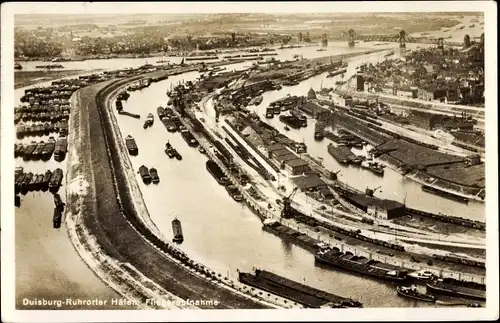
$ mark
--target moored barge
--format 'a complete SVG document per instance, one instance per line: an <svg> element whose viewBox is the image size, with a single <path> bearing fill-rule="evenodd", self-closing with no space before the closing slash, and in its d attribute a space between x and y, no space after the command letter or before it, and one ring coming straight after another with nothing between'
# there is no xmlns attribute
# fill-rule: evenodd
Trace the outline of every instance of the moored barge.
<svg viewBox="0 0 500 323"><path fill-rule="evenodd" d="M396 290L397 290L398 295L408 298L410 298L426 302L435 302L436 298L432 295L419 292L415 287L414 287L397 286Z"/></svg>
<svg viewBox="0 0 500 323"><path fill-rule="evenodd" d="M435 281L426 283L427 291L433 294L438 294L450 296L460 298L465 298L486 301L486 286L484 285L467 282L464 282L449 278L439 279Z"/></svg>
<svg viewBox="0 0 500 323"><path fill-rule="evenodd" d="M240 192L238 188L234 185L228 185L227 187L226 185L226 190L231 197L237 202L241 202L243 199L243 197Z"/></svg>
<svg viewBox="0 0 500 323"><path fill-rule="evenodd" d="M206 163L206 168L209 172L216 180L220 185L226 186L230 184L229 179L225 176L223 172L220 168L214 161L210 160L209 159Z"/></svg>
<svg viewBox="0 0 500 323"><path fill-rule="evenodd" d="M327 149L329 154L336 159L338 163L345 164L349 164L356 163L357 158L355 154L348 148L344 146L340 146L336 147L331 143L330 142Z"/></svg>
<svg viewBox="0 0 500 323"><path fill-rule="evenodd" d="M426 185L422 185L422 190L426 192L434 194L445 198L459 202L466 204L468 204L469 200L468 198L464 197L445 191Z"/></svg>
<svg viewBox="0 0 500 323"><path fill-rule="evenodd" d="M153 185L154 184L158 184L160 181L157 170L155 169L157 168L152 168L149 170Z"/></svg>
<svg viewBox="0 0 500 323"><path fill-rule="evenodd" d="M146 166L142 165L139 169L139 171L138 171L143 181L146 185L151 183L152 179L148 168Z"/></svg>
<svg viewBox="0 0 500 323"><path fill-rule="evenodd" d="M181 135L186 142L190 147L197 147L199 144L197 140L194 137L189 131L190 130L184 129L186 130L181 131Z"/></svg>
<svg viewBox="0 0 500 323"><path fill-rule="evenodd" d="M138 155L138 148L134 138L130 135L128 135L125 139L126 146L128 151L130 155L134 156Z"/></svg>
<svg viewBox="0 0 500 323"><path fill-rule="evenodd" d="M182 243L184 239L182 230L181 223L176 217L172 222L173 236L174 234L173 241L173 242L178 243Z"/></svg>
<svg viewBox="0 0 500 323"><path fill-rule="evenodd" d="M286 278L267 271L256 269L254 274L248 273L240 272L238 277L239 281L246 284L291 300L304 306L310 308L335 308L358 307L362 307L361 303L357 301L339 296L320 290L308 286Z"/></svg>
<svg viewBox="0 0 500 323"><path fill-rule="evenodd" d="M66 155L67 151L67 140L66 136L60 136L57 140L56 142L54 154L54 159L59 162L63 161Z"/></svg>
<svg viewBox="0 0 500 323"><path fill-rule="evenodd" d="M376 261L352 255L353 254L340 252L339 248L334 248L327 251L319 251L315 256L315 263L322 264L341 269L376 278L397 282L402 282L408 279L407 271L391 268L386 268L387 265L382 264Z"/></svg>

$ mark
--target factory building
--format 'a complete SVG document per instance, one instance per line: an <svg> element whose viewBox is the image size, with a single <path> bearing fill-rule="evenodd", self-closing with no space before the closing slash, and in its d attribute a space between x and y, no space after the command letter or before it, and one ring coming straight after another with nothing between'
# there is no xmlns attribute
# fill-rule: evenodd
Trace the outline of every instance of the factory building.
<svg viewBox="0 0 500 323"><path fill-rule="evenodd" d="M391 200L379 199L369 197L364 194L357 194L347 198L351 204L365 212L369 215L377 218L385 220L389 220L400 217L405 215L405 205L396 201Z"/></svg>
<svg viewBox="0 0 500 323"><path fill-rule="evenodd" d="M331 192L328 190L327 185L317 174L308 174L305 176L303 176L295 178L293 180L296 186L302 191L318 191L322 192L323 191L326 195L329 193L331 196ZM328 193L327 194L325 190L329 191L328 192Z"/></svg>
<svg viewBox="0 0 500 323"><path fill-rule="evenodd" d="M481 158L479 154L474 154L466 157L466 163L469 165L476 165L481 164Z"/></svg>
<svg viewBox="0 0 500 323"><path fill-rule="evenodd" d="M292 175L299 175L310 171L309 164L294 153L284 145L277 143L279 144L274 144L267 147L269 158L276 160L282 167Z"/></svg>

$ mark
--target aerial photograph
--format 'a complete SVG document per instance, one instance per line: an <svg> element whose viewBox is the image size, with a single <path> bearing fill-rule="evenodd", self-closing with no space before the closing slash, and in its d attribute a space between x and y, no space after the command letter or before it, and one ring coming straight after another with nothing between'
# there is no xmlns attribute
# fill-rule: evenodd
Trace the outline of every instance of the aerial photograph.
<svg viewBox="0 0 500 323"><path fill-rule="evenodd" d="M484 308L486 304L486 196L485 168L485 21L483 12L320 12L316 13L236 13L178 14L174 13L128 14L15 14L14 19L14 133L12 137L15 204L12 217L15 227L15 309L20 310L296 309L431 308Z"/></svg>

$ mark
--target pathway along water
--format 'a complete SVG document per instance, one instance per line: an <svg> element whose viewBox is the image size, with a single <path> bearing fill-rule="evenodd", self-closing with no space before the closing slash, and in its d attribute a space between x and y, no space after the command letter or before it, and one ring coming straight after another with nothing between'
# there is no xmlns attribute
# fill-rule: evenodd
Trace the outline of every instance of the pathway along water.
<svg viewBox="0 0 500 323"><path fill-rule="evenodd" d="M171 221L176 214L181 219L186 239L182 247L189 255L221 273L230 272L232 279L236 278L236 269L249 270L254 266L259 266L291 278L334 293L360 299L367 307L380 306L413 307L418 303L397 297L393 286L347 274L315 267L311 254L262 231L260 222L248 209L234 202L205 170L206 158L195 149L189 148L179 134L169 134L159 121L151 128L144 132L141 121L123 116L118 116L123 137L129 134L135 135L140 151L139 156L131 158L135 168L143 164L159 169L160 185L145 187L139 182L152 218L165 235L171 234ZM70 297L110 299L119 296L99 280L78 256L68 239L64 227L57 231L53 229L51 221L53 204L50 194L30 193L22 198L21 208L16 209L16 277L17 300L22 301L22 297L40 297L61 298ZM145 116L149 111L156 116L156 106L166 105L165 91L181 80L194 80L198 73L189 73L184 75L174 76L139 92L134 92L124 105L125 109ZM60 167L66 172L65 162L25 162L17 158L16 164L30 171L39 171ZM289 135L295 139L305 139L312 152L319 151L326 155L326 149L313 147L316 143L312 140L313 123L308 128L296 133L291 131ZM145 64L143 59L130 64L134 60L101 60L102 65L91 68L121 68ZM302 95L312 86L318 89L324 79L323 87L333 86L322 75L297 86L302 89L297 94ZM383 182L389 185L417 185L387 169ZM181 161L171 160L164 154L164 144L169 139L185 158ZM340 178L355 186L361 175L357 169L345 169ZM316 53L315 48L300 48L287 51L288 56L302 53L306 57L319 54L323 56L325 52ZM281 92L266 93L261 108L293 88L285 87ZM351 51L346 46L330 47L326 54L338 54ZM434 196L427 196L430 206L449 202ZM325 155L325 164L333 169L338 168L334 161ZM15 98L17 103L26 88L15 90ZM349 69L369 58L357 58ZM375 61L382 60L381 55L368 55ZM86 62L71 62L82 64L81 68L91 70ZM425 194L417 187L414 194ZM364 172L361 178L369 178L370 174ZM457 205L455 210L463 210L463 205ZM399 196L403 196L405 190L399 189ZM247 66L251 63L243 63L236 66ZM452 210L444 213L460 214ZM421 303L417 306L432 306ZM383 189L381 196L389 189Z"/></svg>

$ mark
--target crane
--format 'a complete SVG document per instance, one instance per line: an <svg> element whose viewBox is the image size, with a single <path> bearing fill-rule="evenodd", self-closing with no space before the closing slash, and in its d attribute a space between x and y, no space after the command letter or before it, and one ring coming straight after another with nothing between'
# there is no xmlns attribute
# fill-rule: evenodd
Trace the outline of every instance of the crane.
<svg viewBox="0 0 500 323"><path fill-rule="evenodd" d="M380 186L377 187L373 189L371 189L367 187L365 191L365 194L370 197L373 197L373 195L377 189L378 191L378 189L382 187Z"/></svg>
<svg viewBox="0 0 500 323"><path fill-rule="evenodd" d="M336 180L338 179L338 172L339 174L341 170L339 170L335 172L330 172L330 179L335 181Z"/></svg>
<svg viewBox="0 0 500 323"><path fill-rule="evenodd" d="M287 218L288 218L292 217L291 202L298 189L296 186L288 196L283 197L283 206L282 217Z"/></svg>

